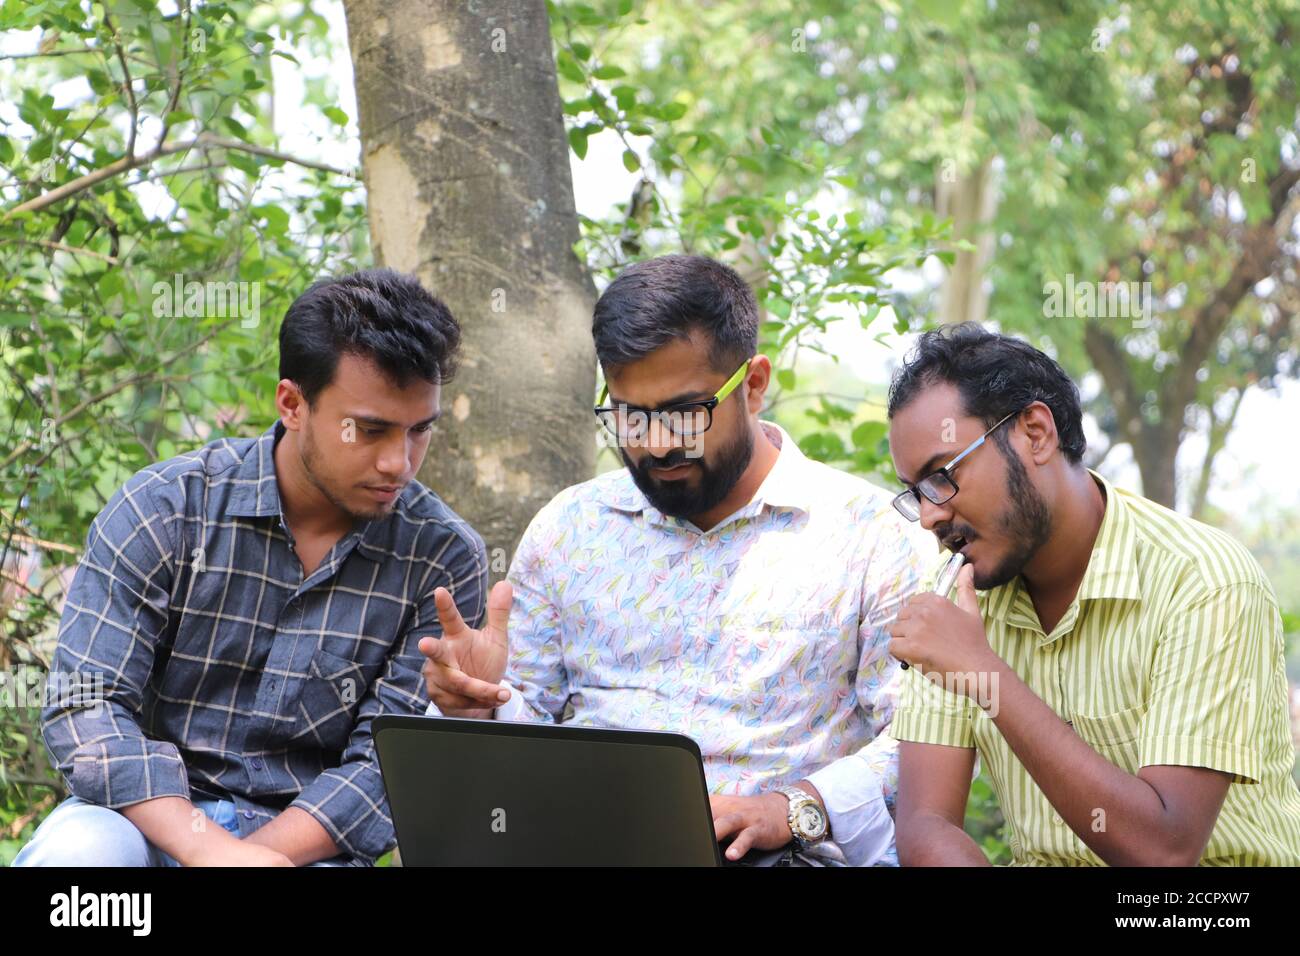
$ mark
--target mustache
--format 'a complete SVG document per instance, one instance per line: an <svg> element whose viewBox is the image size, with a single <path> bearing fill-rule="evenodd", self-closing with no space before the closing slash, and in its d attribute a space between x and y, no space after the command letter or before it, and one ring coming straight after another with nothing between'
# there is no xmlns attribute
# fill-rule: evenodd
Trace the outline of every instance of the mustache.
<svg viewBox="0 0 1300 956"><path fill-rule="evenodd" d="M942 544L956 537L963 537L968 541L973 540L977 535L969 525L947 524L940 526L936 526L932 532Z"/></svg>
<svg viewBox="0 0 1300 956"><path fill-rule="evenodd" d="M663 457L656 457L648 455L643 460L640 467L644 474L651 469L666 469L673 468L692 460L687 457L684 450L680 450Z"/></svg>

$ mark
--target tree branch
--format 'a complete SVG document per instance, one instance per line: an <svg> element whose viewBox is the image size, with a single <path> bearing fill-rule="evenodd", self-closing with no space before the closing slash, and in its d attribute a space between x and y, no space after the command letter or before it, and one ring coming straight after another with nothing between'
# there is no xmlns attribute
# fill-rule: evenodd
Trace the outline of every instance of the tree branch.
<svg viewBox="0 0 1300 956"><path fill-rule="evenodd" d="M13 243L28 245L34 245L78 255L88 256L115 265L119 264L119 260L115 257L90 250L66 245L62 243L46 240L35 240L12 238L0 238L0 244Z"/></svg>
<svg viewBox="0 0 1300 956"><path fill-rule="evenodd" d="M1257 283L1271 274L1273 263L1300 210L1300 200L1288 199L1290 192L1300 180L1300 169L1284 169L1270 182L1273 216L1248 230L1242 237L1242 250L1228 278L1193 315L1191 332L1180 348L1179 360L1168 387L1162 390L1161 401L1162 418L1176 418L1181 429L1182 411L1196 397L1197 374L1224 330L1237 306Z"/></svg>
<svg viewBox="0 0 1300 956"><path fill-rule="evenodd" d="M275 159L353 179L357 178L356 172L301 158L275 150L238 141L219 138L203 132L197 138L181 143L160 145L140 156L125 156L108 165L62 185L39 196L10 208L0 219L2 221L20 213L38 211L122 173L151 164L160 157L197 148L221 148L235 150Z"/></svg>
<svg viewBox="0 0 1300 956"><path fill-rule="evenodd" d="M1095 321L1087 321L1084 327L1084 346L1095 367L1105 382L1112 402L1126 432L1125 439L1135 444L1140 437L1141 423L1141 399L1137 392L1136 383L1125 354L1119 342Z"/></svg>

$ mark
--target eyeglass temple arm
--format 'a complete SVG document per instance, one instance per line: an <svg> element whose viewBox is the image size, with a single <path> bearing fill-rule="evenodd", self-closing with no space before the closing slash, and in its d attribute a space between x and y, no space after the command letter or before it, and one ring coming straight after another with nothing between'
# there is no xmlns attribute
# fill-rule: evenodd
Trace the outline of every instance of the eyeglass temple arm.
<svg viewBox="0 0 1300 956"><path fill-rule="evenodd" d="M987 440L987 435L979 437L980 438L952 460L940 470L945 472L953 467L983 444Z"/></svg>

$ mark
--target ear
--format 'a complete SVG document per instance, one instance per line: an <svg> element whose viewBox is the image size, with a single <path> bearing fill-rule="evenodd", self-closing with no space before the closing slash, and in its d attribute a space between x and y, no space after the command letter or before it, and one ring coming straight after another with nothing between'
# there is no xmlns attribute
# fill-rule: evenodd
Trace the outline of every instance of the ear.
<svg viewBox="0 0 1300 956"><path fill-rule="evenodd" d="M305 400L296 383L288 379L281 379L277 385L275 400L276 407L282 422L288 430L295 431L301 428L303 419L307 409Z"/></svg>
<svg viewBox="0 0 1300 956"><path fill-rule="evenodd" d="M1053 415L1049 407L1041 401L1034 401L1021 413L1017 425L1028 442L1028 449L1031 459L1038 465L1046 464L1056 452L1059 446L1059 439Z"/></svg>
<svg viewBox="0 0 1300 956"><path fill-rule="evenodd" d="M758 415L763 409L765 394L770 382L772 371L771 363L767 356L760 353L755 355L750 361L749 371L740 386L745 389L745 399L748 412L752 415Z"/></svg>

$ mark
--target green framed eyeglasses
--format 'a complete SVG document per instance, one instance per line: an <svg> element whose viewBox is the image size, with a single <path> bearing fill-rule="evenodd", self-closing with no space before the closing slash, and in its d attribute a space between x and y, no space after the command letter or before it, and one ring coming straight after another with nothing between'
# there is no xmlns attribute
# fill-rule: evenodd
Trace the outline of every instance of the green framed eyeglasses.
<svg viewBox="0 0 1300 956"><path fill-rule="evenodd" d="M607 406L603 404L608 399L608 386L602 389L599 405L594 408L595 415L608 432L621 442L640 440L645 436L652 420L658 422L676 436L689 437L707 431L711 426L714 409L735 390L748 372L752 359L748 359L710 399L676 404L656 409L645 409L625 404Z"/></svg>

